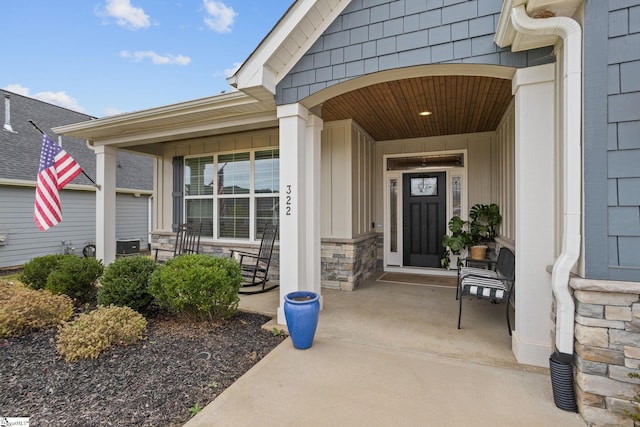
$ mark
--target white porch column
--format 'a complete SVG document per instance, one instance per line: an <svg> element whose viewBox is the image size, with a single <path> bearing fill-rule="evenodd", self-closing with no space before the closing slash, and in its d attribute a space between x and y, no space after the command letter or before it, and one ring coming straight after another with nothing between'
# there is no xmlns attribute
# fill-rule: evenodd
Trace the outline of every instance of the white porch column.
<svg viewBox="0 0 640 427"><path fill-rule="evenodd" d="M309 113L306 130L306 212L306 216L307 274L307 278L303 289L311 291L320 295L320 303L322 308L321 281L321 191L320 185L321 179L321 133L323 125L323 119Z"/></svg>
<svg viewBox="0 0 640 427"><path fill-rule="evenodd" d="M280 241L280 305L278 309L278 324L285 324L284 307L284 295L297 290L307 290L320 293L320 232L319 223L320 135L322 120L309 114L308 110L300 103L278 106L277 113L280 123Z"/></svg>
<svg viewBox="0 0 640 427"><path fill-rule="evenodd" d="M516 204L515 225L516 255L515 330L512 337L512 348L519 363L548 367L548 357L552 352L552 341L550 336L552 299L551 276L545 268L553 264L555 257L555 202L557 195L555 171L555 144L554 65L548 64L519 70L515 74L512 85L515 96L515 192Z"/></svg>
<svg viewBox="0 0 640 427"><path fill-rule="evenodd" d="M96 193L96 258L103 260L104 265L108 265L115 260L116 247L116 161L117 149L107 146L99 145L94 148L96 156L96 183L102 187Z"/></svg>

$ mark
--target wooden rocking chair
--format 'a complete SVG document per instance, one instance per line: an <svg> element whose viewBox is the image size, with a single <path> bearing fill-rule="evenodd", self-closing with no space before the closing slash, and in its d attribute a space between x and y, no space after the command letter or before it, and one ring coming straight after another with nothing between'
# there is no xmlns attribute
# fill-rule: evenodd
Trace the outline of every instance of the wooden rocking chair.
<svg viewBox="0 0 640 427"><path fill-rule="evenodd" d="M244 281L238 294L254 294L263 293L276 288L280 285L278 284L267 286L268 278L268 272L270 264L275 240L277 233L277 225L269 224L265 226L258 253L253 253L235 250L231 250L231 257L237 260L240 264ZM245 290L242 288L250 288Z"/></svg>
<svg viewBox="0 0 640 427"><path fill-rule="evenodd" d="M158 251L171 252L173 257L185 254L198 254L200 247L200 240L202 227L202 223L186 223L178 225L174 249L168 249L156 248L155 257L156 262L158 262ZM163 259L160 260L162 263Z"/></svg>

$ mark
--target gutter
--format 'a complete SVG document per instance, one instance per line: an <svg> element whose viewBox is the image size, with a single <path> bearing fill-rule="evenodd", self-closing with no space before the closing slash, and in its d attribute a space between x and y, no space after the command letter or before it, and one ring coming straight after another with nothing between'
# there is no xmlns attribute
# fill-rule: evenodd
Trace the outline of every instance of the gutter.
<svg viewBox="0 0 640 427"><path fill-rule="evenodd" d="M581 138L582 78L581 74L582 60L582 35L580 25L573 19L566 17L554 17L542 19L534 19L528 16L524 6L520 5L512 9L511 14L512 23L517 32L529 35L555 35L561 37L564 43L563 56L564 71L563 80L563 106L564 110L563 137L563 147L564 165L562 177L562 185L564 201L562 251L553 266L552 273L552 289L557 300L556 327L556 349L562 353L573 355L575 306L569 286L569 276L580 255L581 237L581 157Z"/></svg>
<svg viewBox="0 0 640 427"><path fill-rule="evenodd" d="M5 178L0 178L0 186L21 187L29 187L36 188L36 181L34 180L11 179ZM147 196L153 196L153 190L149 190L121 187L116 187L116 194L131 194L137 197L142 195ZM87 184L76 184L70 183L65 186L63 190L86 191L90 191L94 192L98 190L95 186Z"/></svg>

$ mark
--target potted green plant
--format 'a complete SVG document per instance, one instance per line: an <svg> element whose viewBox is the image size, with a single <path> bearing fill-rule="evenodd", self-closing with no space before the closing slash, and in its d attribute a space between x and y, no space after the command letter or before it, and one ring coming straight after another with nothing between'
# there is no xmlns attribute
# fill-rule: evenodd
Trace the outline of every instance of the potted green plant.
<svg viewBox="0 0 640 427"><path fill-rule="evenodd" d="M451 255L455 255L459 256L463 250L467 248L472 243L471 235L468 230L468 222L463 220L458 216L453 216L449 222L448 226L450 233L443 236L442 243L445 250L441 263L442 267L447 269L450 267L451 259ZM459 257L457 262L458 266L461 262Z"/></svg>
<svg viewBox="0 0 640 427"><path fill-rule="evenodd" d="M472 207L469 212L470 224L470 232L478 242L485 241L492 241L497 235L497 230L502 221L502 217L498 205L494 203L495 204L477 204Z"/></svg>
<svg viewBox="0 0 640 427"><path fill-rule="evenodd" d="M494 240L497 235L498 228L501 223L502 219L499 208L497 204L475 204L470 210L469 215L470 221L469 228L472 239L471 249L472 253L472 258L485 258L488 247L493 245ZM478 250L476 253L474 249Z"/></svg>
<svg viewBox="0 0 640 427"><path fill-rule="evenodd" d="M442 267L449 268L451 261L451 255L458 255L457 266L462 262L459 256L465 249L470 250L472 257L481 258L485 258L488 246L494 239L497 235L498 228L501 223L502 219L498 205L494 204L476 204L471 207L469 214L469 221L465 221L457 216L452 217L448 225L450 234L443 236L442 244L445 248L445 252L441 262Z"/></svg>

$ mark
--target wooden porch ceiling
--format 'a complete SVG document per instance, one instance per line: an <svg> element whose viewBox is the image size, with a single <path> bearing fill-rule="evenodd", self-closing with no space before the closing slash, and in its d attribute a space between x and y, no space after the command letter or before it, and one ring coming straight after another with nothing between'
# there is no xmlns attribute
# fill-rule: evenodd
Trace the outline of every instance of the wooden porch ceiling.
<svg viewBox="0 0 640 427"><path fill-rule="evenodd" d="M375 140L379 141L492 131L496 129L512 98L511 89L511 80L490 77L468 76L427 76L380 83L346 93L325 101L321 108L322 117L325 122L352 118L370 134ZM428 116L420 116L419 112L427 110L433 113Z"/></svg>

